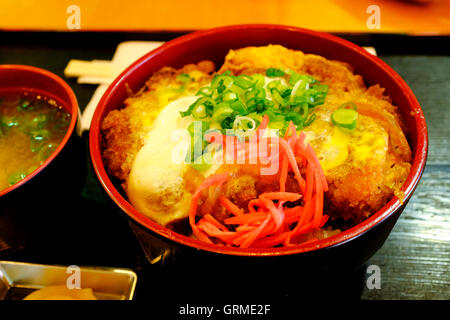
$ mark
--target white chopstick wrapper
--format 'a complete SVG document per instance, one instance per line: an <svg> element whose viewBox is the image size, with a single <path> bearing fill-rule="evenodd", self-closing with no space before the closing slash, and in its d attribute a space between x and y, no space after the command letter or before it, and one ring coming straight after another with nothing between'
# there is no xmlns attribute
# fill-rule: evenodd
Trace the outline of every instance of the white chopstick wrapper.
<svg viewBox="0 0 450 320"><path fill-rule="evenodd" d="M163 42L145 41L127 41L119 44L113 57L112 61L100 60L85 61L77 60L70 60L64 72L66 77L78 77L77 83L94 84L100 84L83 112L81 120L82 127L82 131L89 130L92 117L99 102L109 85L122 71L132 63L147 53L163 44ZM365 47L363 48L373 55L377 55L375 48L371 47Z"/></svg>
<svg viewBox="0 0 450 320"><path fill-rule="evenodd" d="M119 44L111 61L99 60L86 61L76 60L70 60L64 72L66 77L78 77L77 83L94 84L100 84L93 95L90 101L84 110L81 119L82 131L89 130L92 117L99 102L109 85L116 77L132 63L147 53L153 50L163 44L163 42L143 41L127 41Z"/></svg>

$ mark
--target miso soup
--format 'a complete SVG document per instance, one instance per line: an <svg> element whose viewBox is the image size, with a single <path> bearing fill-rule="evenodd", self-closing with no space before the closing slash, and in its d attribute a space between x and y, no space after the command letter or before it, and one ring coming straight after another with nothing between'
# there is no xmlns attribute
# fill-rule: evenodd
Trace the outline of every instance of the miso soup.
<svg viewBox="0 0 450 320"><path fill-rule="evenodd" d="M57 148L63 139L69 127L71 120L71 115L65 110L54 100L35 92L14 90L12 91L0 91L0 191L20 181L39 167Z"/></svg>

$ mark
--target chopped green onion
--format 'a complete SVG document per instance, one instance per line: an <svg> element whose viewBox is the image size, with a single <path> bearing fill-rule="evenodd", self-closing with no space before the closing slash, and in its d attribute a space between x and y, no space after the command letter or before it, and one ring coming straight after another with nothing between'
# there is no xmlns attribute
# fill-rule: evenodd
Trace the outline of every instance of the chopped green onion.
<svg viewBox="0 0 450 320"><path fill-rule="evenodd" d="M232 129L233 123L233 118L234 117L230 116L226 118L221 121L220 124L223 129Z"/></svg>
<svg viewBox="0 0 450 320"><path fill-rule="evenodd" d="M309 84L305 81L301 79L297 81L291 91L290 96L290 101L293 102L295 97L303 95L305 91L307 91L309 88Z"/></svg>
<svg viewBox="0 0 450 320"><path fill-rule="evenodd" d="M201 155L202 155L208 143L204 138L205 133L209 130L210 124L204 121L193 121L188 127L188 131L191 137L190 147L189 151L186 156L186 161L190 163L195 160Z"/></svg>
<svg viewBox="0 0 450 320"><path fill-rule="evenodd" d="M233 124L233 129L235 130L239 130L250 131L256 129L256 121L250 117L242 116L244 117L238 116L237 116L234 121Z"/></svg>
<svg viewBox="0 0 450 320"><path fill-rule="evenodd" d="M300 109L302 117L305 118L307 117L309 112L309 108L307 103L303 103L300 105Z"/></svg>
<svg viewBox="0 0 450 320"><path fill-rule="evenodd" d="M22 103L17 106L17 110L20 111L31 110L30 106L31 104L31 102L27 100L24 100Z"/></svg>
<svg viewBox="0 0 450 320"><path fill-rule="evenodd" d="M39 129L40 129L44 128L48 120L46 115L44 113L33 118L32 121L33 126Z"/></svg>
<svg viewBox="0 0 450 320"><path fill-rule="evenodd" d="M201 97L196 101L192 104L189 107L187 111L180 111L181 116L183 117L191 115L196 119L203 119L211 115L214 107L215 103L213 99L208 97Z"/></svg>
<svg viewBox="0 0 450 320"><path fill-rule="evenodd" d="M216 91L220 94L225 91L225 90L230 89L234 82L232 76L221 74L223 75L216 75L213 79L211 84L211 88Z"/></svg>
<svg viewBox="0 0 450 320"><path fill-rule="evenodd" d="M245 93L245 98L247 101L252 99L255 98L260 98L265 99L266 97L266 92L264 88L262 87L256 87L256 86L252 88Z"/></svg>
<svg viewBox="0 0 450 320"><path fill-rule="evenodd" d="M201 129L203 135L210 127L210 125L209 123L202 120L201 123ZM188 129L187 129L191 136L193 137L195 132L194 131L196 121L193 121L188 127Z"/></svg>
<svg viewBox="0 0 450 320"><path fill-rule="evenodd" d="M300 80L301 80L307 83L308 84L313 84L317 82L312 76L300 74L296 73L292 71L290 74L289 82L292 86L297 82Z"/></svg>
<svg viewBox="0 0 450 320"><path fill-rule="evenodd" d="M191 113L192 115L195 119L203 119L207 117L207 115L205 105L201 104L199 105L198 105L193 109Z"/></svg>
<svg viewBox="0 0 450 320"><path fill-rule="evenodd" d="M356 124L358 115L357 111L353 109L339 108L332 113L331 118L333 124L340 127L352 130L356 128Z"/></svg>
<svg viewBox="0 0 450 320"><path fill-rule="evenodd" d="M51 143L47 144L46 144L44 149L42 150L41 151L38 158L43 162L44 161L48 158L49 158L52 153L56 150L57 146Z"/></svg>
<svg viewBox="0 0 450 320"><path fill-rule="evenodd" d="M267 83L266 87L270 92L270 90L276 88L274 89L278 88L278 87L281 83L281 81L279 80L274 80Z"/></svg>
<svg viewBox="0 0 450 320"><path fill-rule="evenodd" d="M265 100L264 102L264 106L267 110L267 108L271 108L275 106L274 102L270 100Z"/></svg>
<svg viewBox="0 0 450 320"><path fill-rule="evenodd" d="M10 186L13 185L22 180L27 176L27 174L23 172L16 172L9 177L8 181Z"/></svg>
<svg viewBox="0 0 450 320"><path fill-rule="evenodd" d="M282 70L275 68L268 68L266 71L266 75L269 77L281 77L285 75L285 72Z"/></svg>
<svg viewBox="0 0 450 320"><path fill-rule="evenodd" d="M280 95L284 98L282 99L286 99L290 100L288 98L290 97L292 90L292 89L287 88L283 90L280 93Z"/></svg>
<svg viewBox="0 0 450 320"><path fill-rule="evenodd" d="M177 76L177 80L181 82L186 83L191 81L191 79L189 75L189 74L188 74L185 73L181 74Z"/></svg>
<svg viewBox="0 0 450 320"><path fill-rule="evenodd" d="M229 103L220 103L218 104L217 104L213 114L212 117L215 122L221 123L227 118L232 116L235 111L232 109Z"/></svg>
<svg viewBox="0 0 450 320"><path fill-rule="evenodd" d="M276 102L280 104L280 105L284 107L288 105L289 103L282 97L277 89L271 89L271 92L272 96Z"/></svg>
<svg viewBox="0 0 450 320"><path fill-rule="evenodd" d="M299 113L293 112L288 112L285 117L286 121L292 121L295 125L299 125L302 124L303 120L303 118Z"/></svg>
<svg viewBox="0 0 450 320"><path fill-rule="evenodd" d="M263 87L265 84L265 79L263 75L259 74L256 74L252 75L252 77L254 81L256 87Z"/></svg>
<svg viewBox="0 0 450 320"><path fill-rule="evenodd" d="M204 87L200 88L197 92L196 95L199 96L199 95L207 97L211 97L213 93L212 89L209 87Z"/></svg>
<svg viewBox="0 0 450 320"><path fill-rule="evenodd" d="M15 118L17 117L14 117L9 119L4 119L7 121L3 123L4 126L11 127L19 126L19 121Z"/></svg>
<svg viewBox="0 0 450 320"><path fill-rule="evenodd" d="M281 129L285 126L286 122L285 117L282 113L278 112L278 110L274 109L267 109L267 110L263 112L263 114L268 116L270 121L269 122L269 127L275 129Z"/></svg>
<svg viewBox="0 0 450 320"><path fill-rule="evenodd" d="M304 123L303 125L305 126L305 127L310 125L316 118L316 114L314 113L310 115Z"/></svg>
<svg viewBox="0 0 450 320"><path fill-rule="evenodd" d="M253 79L249 77L244 75L239 75L241 76L234 77L234 82L237 86L241 88L246 89L253 87L254 83L252 81Z"/></svg>
<svg viewBox="0 0 450 320"><path fill-rule="evenodd" d="M324 103L325 102L325 98L328 92L328 86L326 85L316 85L312 86L312 100L311 105L314 106L320 105Z"/></svg>
<svg viewBox="0 0 450 320"><path fill-rule="evenodd" d="M40 141L45 139L49 137L50 135L50 134L49 130L43 129L39 130L34 130L30 132L30 133L32 140L36 140Z"/></svg>
<svg viewBox="0 0 450 320"><path fill-rule="evenodd" d="M240 101L239 100L232 102L230 105L230 107L240 115L244 115L248 113L246 108L244 104Z"/></svg>
<svg viewBox="0 0 450 320"><path fill-rule="evenodd" d="M238 95L235 92L231 91L227 91L222 94L222 101L227 102L229 102L234 101L238 99Z"/></svg>
<svg viewBox="0 0 450 320"><path fill-rule="evenodd" d="M262 116L263 118L262 114L261 114L255 112L248 114L246 117L251 119L255 121L256 128L257 127L258 127L262 121Z"/></svg>
<svg viewBox="0 0 450 320"><path fill-rule="evenodd" d="M249 112L253 112L257 111L258 112L262 112L266 107L266 101L271 101L260 98L255 98L257 97L247 100L247 108Z"/></svg>
<svg viewBox="0 0 450 320"><path fill-rule="evenodd" d="M196 95L200 97L187 110L180 113L183 117L192 115L195 120L203 120L205 127L209 128L209 121L220 126L222 133L226 129L253 131L261 122L263 114L267 114L270 120L269 127L284 131L292 120L298 131L311 124L315 120L316 114L311 114L310 109L324 103L329 87L321 84L311 76L297 73L291 70L285 71L275 68L270 68L265 71L267 76L273 78L266 82L266 78L261 74L235 76L229 71L214 76L210 85L199 89ZM196 141L196 146L201 142ZM204 140L201 147L204 148ZM192 129L191 124L188 129Z"/></svg>

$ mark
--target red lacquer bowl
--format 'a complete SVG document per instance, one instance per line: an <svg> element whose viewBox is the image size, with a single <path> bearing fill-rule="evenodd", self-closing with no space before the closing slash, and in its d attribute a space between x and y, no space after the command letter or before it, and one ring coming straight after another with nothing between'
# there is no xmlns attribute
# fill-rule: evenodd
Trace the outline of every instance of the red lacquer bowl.
<svg viewBox="0 0 450 320"><path fill-rule="evenodd" d="M384 62L355 44L329 34L294 27L274 25L237 25L196 32L172 40L141 58L130 66L111 84L99 103L92 121L90 135L90 153L94 168L101 184L108 195L133 223L139 226L139 235L149 235L153 240L141 241L152 259L160 259L154 254L156 246L160 248L158 252L166 252L170 248L177 252L187 250L192 254L205 254L209 256L244 256L251 257L302 256L309 252L320 252L323 261L337 254L330 249L337 248L353 261L353 266L361 265L375 252L380 248L412 194L419 181L425 166L428 146L427 127L421 107L411 90L402 78ZM165 66L177 68L189 63L196 63L205 59L214 61L220 67L228 50L249 46L260 46L269 44L279 44L289 48L320 55L327 58L346 62L353 66L356 74L362 75L367 84L379 84L384 88L404 117L409 131L407 135L413 151L412 169L402 189L405 195L402 203L395 197L377 212L363 222L339 234L317 242L301 244L296 246L266 249L240 249L208 244L183 235L161 226L135 209L120 192L120 186L114 184L105 169L101 154L102 138L100 127L102 119L112 110L120 108L127 96L127 85L135 92L139 90L152 73Z"/></svg>
<svg viewBox="0 0 450 320"><path fill-rule="evenodd" d="M0 91L7 91L13 90L22 91L29 91L42 94L57 101L65 110L71 114L71 121L68 130L59 146L43 164L37 169L22 180L4 190L0 190L0 197L25 184L47 167L66 145L76 128L79 110L77 100L72 90L66 82L56 75L46 70L30 66L22 65L0 65Z"/></svg>
<svg viewBox="0 0 450 320"><path fill-rule="evenodd" d="M47 228L51 228L53 223L57 224L63 208L80 193L85 173L85 159L80 137L77 132L77 127L79 123L79 110L76 97L69 85L55 74L40 68L23 65L0 65L0 92L14 91L18 92L23 91L33 92L53 99L67 111L71 114L71 121L68 129L63 139L54 152L38 168L16 184L0 191L0 241L4 244L0 246L0 253L23 248L26 238L31 242L35 241L32 234L47 233ZM52 217L52 212L59 213Z"/></svg>

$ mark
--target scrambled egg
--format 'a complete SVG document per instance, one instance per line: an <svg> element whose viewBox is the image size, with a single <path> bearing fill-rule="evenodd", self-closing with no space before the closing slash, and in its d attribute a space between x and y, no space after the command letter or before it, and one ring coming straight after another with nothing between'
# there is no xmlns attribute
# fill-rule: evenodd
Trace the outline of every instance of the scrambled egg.
<svg viewBox="0 0 450 320"><path fill-rule="evenodd" d="M362 116L358 117L358 124L354 131L350 131L333 125L330 120L331 113L327 110L321 110L316 112L317 118L311 125L304 130L306 137L306 142L310 143L316 153L325 174L328 174L332 170L350 160L353 166L362 167L369 161L371 162L384 163L388 149L388 135L384 129L378 125L370 118Z"/></svg>
<svg viewBox="0 0 450 320"><path fill-rule="evenodd" d="M161 111L155 121L151 130L145 138L145 144L136 155L127 182L127 193L131 202L141 212L151 217L163 226L169 223L187 216L192 194L185 192L185 183L183 178L189 167L184 161L190 139L188 135L186 143L182 143L182 147L180 151L181 157L174 155L174 151L185 137L176 137L177 129L187 129L189 123L193 121L192 117L181 118L179 112L186 110L188 106L196 100L195 95L181 98L170 103Z"/></svg>

